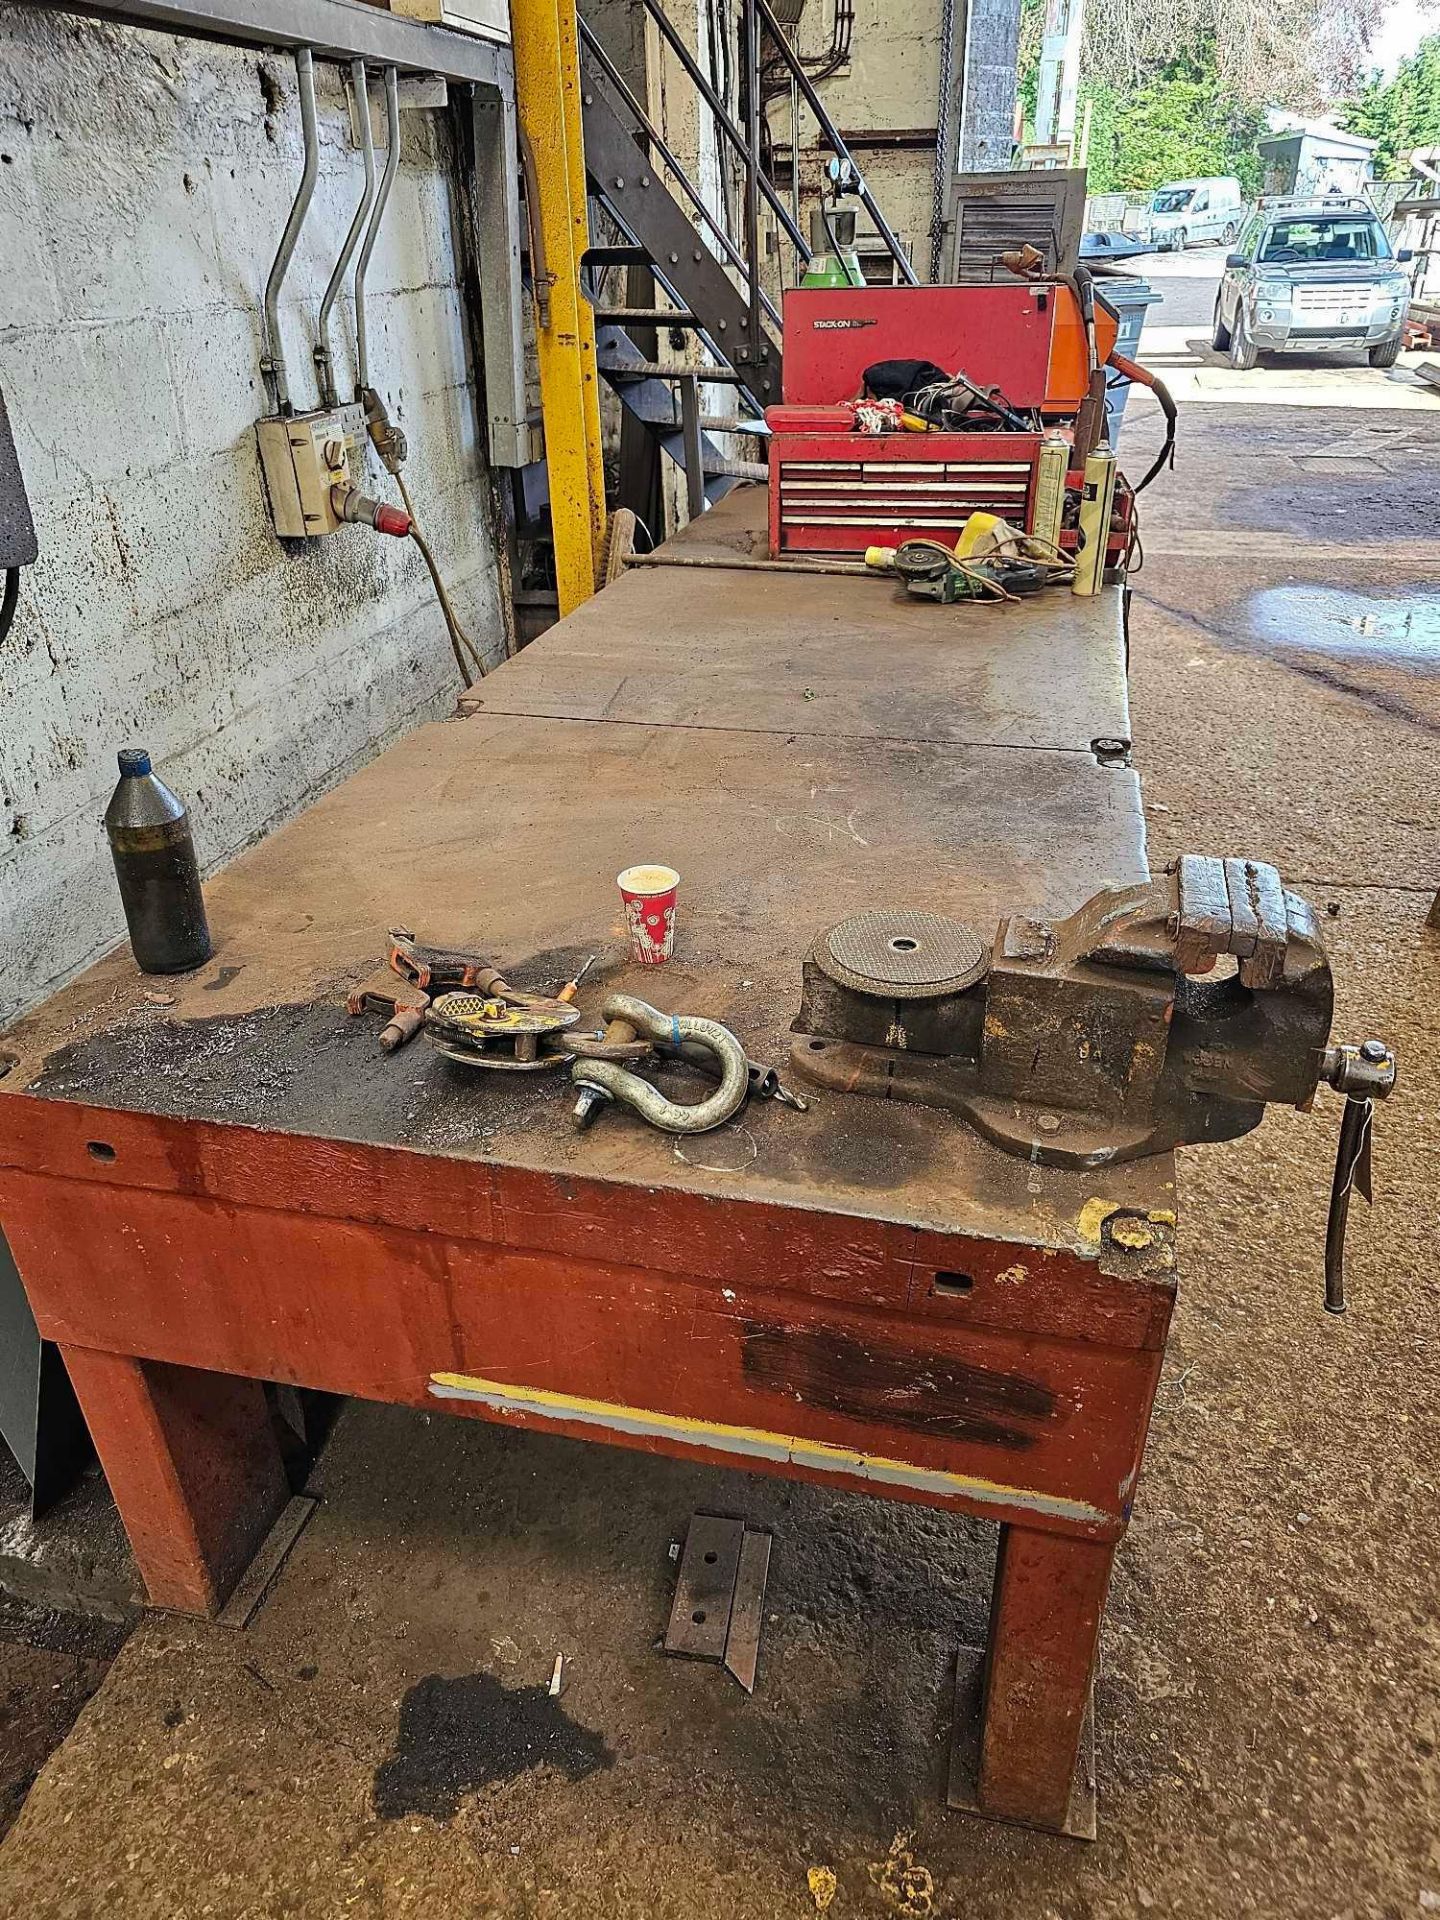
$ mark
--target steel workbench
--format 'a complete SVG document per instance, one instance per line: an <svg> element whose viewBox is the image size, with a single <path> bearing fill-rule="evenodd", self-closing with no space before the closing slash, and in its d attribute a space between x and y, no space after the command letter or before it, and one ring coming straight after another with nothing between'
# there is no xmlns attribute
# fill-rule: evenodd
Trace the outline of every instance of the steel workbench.
<svg viewBox="0 0 1440 1920"><path fill-rule="evenodd" d="M602 956L581 997L591 1009L614 987L727 1022L755 1056L784 1063L806 945L822 927L867 906L925 906L987 928L1016 908L1070 912L1099 888L1147 878L1138 776L1098 742L1129 737L1120 597L950 609L904 600L889 583L664 566L633 570L477 688L465 716L422 726L209 883L215 960L181 980L147 982L122 947L25 1019L2 1042L15 1061L0 1087L0 1213L44 1333L61 1344L151 1595L160 1607L214 1611L287 1497L261 1381L288 1382L781 1474L990 1518L1001 1524L974 1792L982 1811L1055 1829L1087 1824L1076 1768L1111 1560L1129 1515L1173 1301L1174 1167L1167 1155L1088 1175L1033 1166L999 1152L947 1114L858 1096L815 1093L807 1114L754 1103L717 1134L677 1142L616 1109L577 1134L566 1075L494 1076L451 1065L423 1041L382 1057L374 1024L343 1012L345 990L380 964L388 925L485 952L516 982L552 991L590 951ZM662 972L629 966L613 876L637 860L669 862L683 874L677 956ZM720 558L756 548L765 495L745 489L673 546L676 558ZM1116 1211L1154 1231L1112 1237Z"/></svg>

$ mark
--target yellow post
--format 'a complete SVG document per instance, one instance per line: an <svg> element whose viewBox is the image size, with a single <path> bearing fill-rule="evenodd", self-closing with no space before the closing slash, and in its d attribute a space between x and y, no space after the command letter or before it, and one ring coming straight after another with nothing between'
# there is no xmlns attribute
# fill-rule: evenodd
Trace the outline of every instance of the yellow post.
<svg viewBox="0 0 1440 1920"><path fill-rule="evenodd" d="M589 245L587 178L583 132L583 115L576 0L557 0L570 212L577 288L582 257ZM581 293L578 297L579 328L578 333L582 360L585 425L591 501L592 534L598 575L604 552L606 529L605 487L593 308Z"/></svg>
<svg viewBox="0 0 1440 1920"><path fill-rule="evenodd" d="M512 0L512 28L518 116L533 152L538 204L532 212L550 278L548 325L536 327L553 536L560 612L563 616L594 594L603 544L605 510L593 315L580 293L579 258L588 237L574 0Z"/></svg>

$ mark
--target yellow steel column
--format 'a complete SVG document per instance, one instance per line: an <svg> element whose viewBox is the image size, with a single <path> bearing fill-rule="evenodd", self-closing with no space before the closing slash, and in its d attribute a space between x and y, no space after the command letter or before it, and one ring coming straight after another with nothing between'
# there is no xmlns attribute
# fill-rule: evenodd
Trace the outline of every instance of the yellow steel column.
<svg viewBox="0 0 1440 1920"><path fill-rule="evenodd" d="M570 212L577 284L581 258L590 244L582 96L576 0L557 0L557 8ZM592 305L580 294L578 298L578 334L582 361L586 443L589 471L593 540L598 572L604 553L606 526L605 491L594 319Z"/></svg>
<svg viewBox="0 0 1440 1920"><path fill-rule="evenodd" d="M532 211L550 279L548 325L536 325L551 514L560 613L565 615L595 592L605 516L593 316L580 293L577 240L586 230L574 0L512 0L512 28L518 116L533 152L538 204ZM579 168L580 200L576 215L570 121ZM568 63L562 19L568 17Z"/></svg>

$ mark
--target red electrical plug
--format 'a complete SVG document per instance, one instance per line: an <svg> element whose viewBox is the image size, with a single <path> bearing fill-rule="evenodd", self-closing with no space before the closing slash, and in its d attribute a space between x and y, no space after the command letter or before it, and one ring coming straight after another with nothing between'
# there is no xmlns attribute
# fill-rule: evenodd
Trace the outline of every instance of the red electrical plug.
<svg viewBox="0 0 1440 1920"><path fill-rule="evenodd" d="M404 538L409 536L413 527L409 515L401 509L392 505L382 503L378 505L373 522L376 531L391 536Z"/></svg>
<svg viewBox="0 0 1440 1920"><path fill-rule="evenodd" d="M332 490L332 504L337 517L347 522L367 524L380 534L401 538L408 537L413 529L409 514L397 507L364 495L353 489L337 487Z"/></svg>

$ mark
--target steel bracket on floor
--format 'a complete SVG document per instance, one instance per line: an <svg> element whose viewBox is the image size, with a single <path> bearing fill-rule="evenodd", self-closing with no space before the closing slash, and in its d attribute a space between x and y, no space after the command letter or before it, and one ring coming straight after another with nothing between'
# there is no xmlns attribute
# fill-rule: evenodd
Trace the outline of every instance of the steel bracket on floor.
<svg viewBox="0 0 1440 1920"><path fill-rule="evenodd" d="M665 1641L666 1654L723 1664L748 1694L754 1691L772 1536L763 1531L747 1529L741 1520L699 1513L693 1515L687 1534Z"/></svg>

